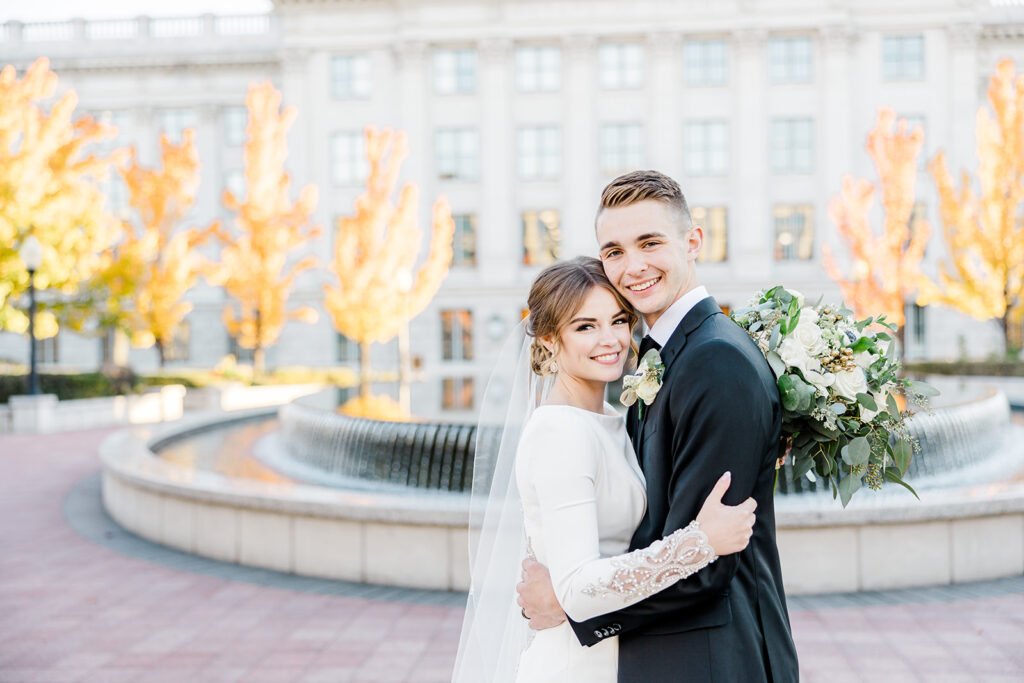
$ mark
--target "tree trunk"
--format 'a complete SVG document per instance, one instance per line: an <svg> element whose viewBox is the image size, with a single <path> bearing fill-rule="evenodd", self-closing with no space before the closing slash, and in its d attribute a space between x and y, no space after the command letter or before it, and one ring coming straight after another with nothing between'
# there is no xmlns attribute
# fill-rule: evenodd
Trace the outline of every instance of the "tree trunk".
<svg viewBox="0 0 1024 683"><path fill-rule="evenodd" d="M905 344L906 332L906 325L904 321L904 324L899 326L896 333L897 349L897 356L902 362L906 362L906 348Z"/></svg>
<svg viewBox="0 0 1024 683"><path fill-rule="evenodd" d="M159 367L163 370L166 364L166 353L164 345L158 338L155 342L155 345L158 352L159 360Z"/></svg>
<svg viewBox="0 0 1024 683"><path fill-rule="evenodd" d="M253 352L253 375L254 379L262 377L265 370L265 351L261 345L257 344Z"/></svg>
<svg viewBox="0 0 1024 683"><path fill-rule="evenodd" d="M365 400L370 398L371 394L371 366L370 357L371 343L360 341L360 367L359 390L360 397Z"/></svg>

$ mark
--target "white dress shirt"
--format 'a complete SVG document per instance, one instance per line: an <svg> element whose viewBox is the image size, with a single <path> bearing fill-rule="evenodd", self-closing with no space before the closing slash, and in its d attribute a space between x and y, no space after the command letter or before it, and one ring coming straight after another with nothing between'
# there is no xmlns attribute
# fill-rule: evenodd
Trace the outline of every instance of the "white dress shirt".
<svg viewBox="0 0 1024 683"><path fill-rule="evenodd" d="M649 330L647 334L661 347L665 345L678 325L689 311L698 303L709 296L707 289L703 286L698 286L686 293L676 301L663 313Z"/></svg>

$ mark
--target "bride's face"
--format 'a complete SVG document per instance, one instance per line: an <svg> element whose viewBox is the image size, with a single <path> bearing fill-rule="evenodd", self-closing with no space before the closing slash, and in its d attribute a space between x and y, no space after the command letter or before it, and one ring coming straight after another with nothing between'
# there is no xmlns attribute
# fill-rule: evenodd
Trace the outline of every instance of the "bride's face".
<svg viewBox="0 0 1024 683"><path fill-rule="evenodd" d="M622 374L630 343L630 329L627 315L611 292L603 287L595 286L588 293L579 311L562 328L559 335L560 344L555 357L558 364L558 372L581 380L608 382L617 380Z"/></svg>

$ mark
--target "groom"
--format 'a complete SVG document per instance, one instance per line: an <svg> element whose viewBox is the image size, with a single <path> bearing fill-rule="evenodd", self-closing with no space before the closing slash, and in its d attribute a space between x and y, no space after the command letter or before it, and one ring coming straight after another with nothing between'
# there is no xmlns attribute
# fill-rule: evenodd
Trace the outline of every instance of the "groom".
<svg viewBox="0 0 1024 683"><path fill-rule="evenodd" d="M697 280L694 263L703 243L702 228L694 225L685 199L676 181L656 171L638 171L615 178L604 190L595 226L601 257L608 278L642 315L649 331L641 347L641 357L648 348L658 348L665 368L661 390L640 417L637 403L628 411L627 426L647 482L648 509L632 539L630 550L644 547L695 520L702 502L724 471L732 472L732 482L723 502L735 506L751 495L757 502L757 519L749 545L743 552L719 558L714 564L633 606L571 626L582 644L590 646L609 636L619 636L619 682L692 681L789 683L798 680L798 665L788 617L776 543L773 492L781 419L777 387L768 364L744 331L727 318ZM549 628L566 619L552 592L546 568L527 559L518 598L534 628Z"/></svg>

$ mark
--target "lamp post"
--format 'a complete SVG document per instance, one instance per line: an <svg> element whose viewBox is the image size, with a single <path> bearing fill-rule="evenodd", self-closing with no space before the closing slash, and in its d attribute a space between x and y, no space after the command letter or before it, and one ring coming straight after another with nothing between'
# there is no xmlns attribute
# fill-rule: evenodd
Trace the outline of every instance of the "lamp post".
<svg viewBox="0 0 1024 683"><path fill-rule="evenodd" d="M29 235L23 242L19 251L19 255L25 265L29 275L29 293L30 299L28 328L30 340L30 367L28 393L33 396L41 394L37 369L37 359L34 323L36 308L34 277L36 271L40 268L43 254L41 244L34 235Z"/></svg>

